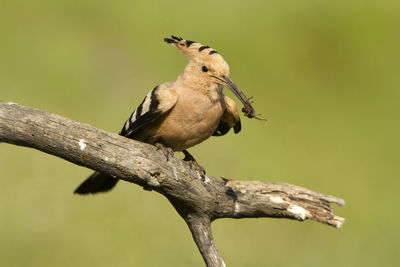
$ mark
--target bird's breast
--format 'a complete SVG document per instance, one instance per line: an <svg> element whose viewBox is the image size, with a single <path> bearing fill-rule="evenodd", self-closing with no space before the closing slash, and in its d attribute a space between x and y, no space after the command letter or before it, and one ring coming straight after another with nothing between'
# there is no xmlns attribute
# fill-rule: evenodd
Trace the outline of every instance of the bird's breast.
<svg viewBox="0 0 400 267"><path fill-rule="evenodd" d="M216 99L211 99L207 96L195 91L190 92L182 92L178 95L178 99L174 107L158 124L154 138L161 138L162 142L176 151L180 151L186 149L199 143L210 137L215 131L218 126L223 113L225 109L225 104L222 93L220 98Z"/></svg>

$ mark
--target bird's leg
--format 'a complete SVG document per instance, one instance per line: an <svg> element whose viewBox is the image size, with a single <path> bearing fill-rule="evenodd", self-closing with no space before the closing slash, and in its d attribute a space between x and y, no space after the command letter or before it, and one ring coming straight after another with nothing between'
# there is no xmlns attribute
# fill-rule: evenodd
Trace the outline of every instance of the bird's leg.
<svg viewBox="0 0 400 267"><path fill-rule="evenodd" d="M170 148L165 146L161 143L159 142L155 144L157 152L159 150L161 150L164 154L165 156L167 161L169 161L169 157L172 156L173 158L174 154L174 153L173 149Z"/></svg>
<svg viewBox="0 0 400 267"><path fill-rule="evenodd" d="M194 158L187 150L183 150L182 152L183 152L185 156L183 160L188 162L190 165L190 167L192 167L198 171L203 179L205 179L205 176L206 172L204 168L200 165L198 163Z"/></svg>

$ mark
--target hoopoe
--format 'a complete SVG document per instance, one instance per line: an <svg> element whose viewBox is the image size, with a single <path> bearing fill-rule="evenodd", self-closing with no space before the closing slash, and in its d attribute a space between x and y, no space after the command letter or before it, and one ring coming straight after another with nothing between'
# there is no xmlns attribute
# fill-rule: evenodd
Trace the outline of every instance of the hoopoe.
<svg viewBox="0 0 400 267"><path fill-rule="evenodd" d="M258 119L248 99L236 85L229 79L229 66L218 52L208 46L192 41L183 39L175 36L163 40L179 49L189 60L189 64L185 67L175 82L168 82L160 85L151 90L125 123L119 134L125 137L151 144L174 151L182 151L185 155L185 160L189 161L205 175L204 171L186 149L202 142L211 136L223 136L233 127L234 133L240 132L241 128L240 118L235 102L223 94L223 86L229 87L244 105L243 111L247 117ZM101 173L96 172L88 178L74 191L78 194L84 194L106 192L114 187L118 179Z"/></svg>

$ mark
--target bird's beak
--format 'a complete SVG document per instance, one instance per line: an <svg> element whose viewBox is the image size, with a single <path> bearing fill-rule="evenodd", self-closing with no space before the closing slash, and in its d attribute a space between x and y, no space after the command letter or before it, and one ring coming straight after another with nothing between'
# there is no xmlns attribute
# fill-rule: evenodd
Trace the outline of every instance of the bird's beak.
<svg viewBox="0 0 400 267"><path fill-rule="evenodd" d="M244 94L232 81L228 76L224 75L220 76L222 77L217 77L215 76L213 77L220 81L232 91L239 99L244 105L244 106L242 110L244 112L247 117L251 118L256 117L254 108L252 106L249 100Z"/></svg>

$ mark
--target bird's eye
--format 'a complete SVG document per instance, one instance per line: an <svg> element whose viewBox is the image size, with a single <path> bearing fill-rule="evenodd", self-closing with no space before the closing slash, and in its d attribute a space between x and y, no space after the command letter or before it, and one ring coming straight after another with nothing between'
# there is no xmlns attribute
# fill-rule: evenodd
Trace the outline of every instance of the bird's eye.
<svg viewBox="0 0 400 267"><path fill-rule="evenodd" d="M204 72L208 72L208 68L206 66L202 66L202 71Z"/></svg>

